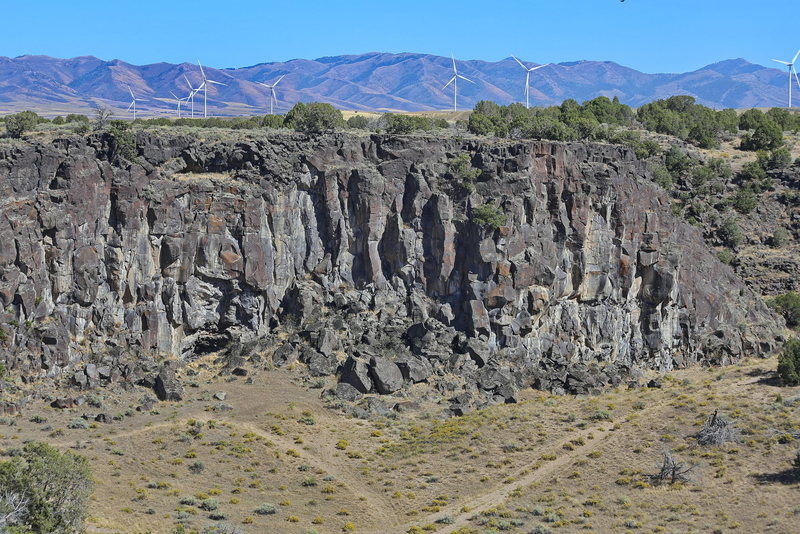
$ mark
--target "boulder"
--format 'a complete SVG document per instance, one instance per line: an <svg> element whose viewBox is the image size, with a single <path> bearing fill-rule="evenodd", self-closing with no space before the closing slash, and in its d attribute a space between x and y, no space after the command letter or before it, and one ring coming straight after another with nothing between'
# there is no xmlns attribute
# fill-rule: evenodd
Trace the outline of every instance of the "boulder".
<svg viewBox="0 0 800 534"><path fill-rule="evenodd" d="M329 376L335 374L338 368L338 361L334 355L327 356L321 353L311 350L303 353L303 358L308 367L309 373L313 376Z"/></svg>
<svg viewBox="0 0 800 534"><path fill-rule="evenodd" d="M370 413L381 416L388 416L391 412L391 408L382 398L371 396L366 398L364 402L362 403Z"/></svg>
<svg viewBox="0 0 800 534"><path fill-rule="evenodd" d="M165 364L156 377L154 389L159 400L164 401L179 401L183 399L183 386L177 377L173 366L169 364Z"/></svg>
<svg viewBox="0 0 800 534"><path fill-rule="evenodd" d="M398 360L397 364L402 374L404 379L416 383L422 382L428 379L433 373L433 369L430 363L427 359L409 357L409 358Z"/></svg>
<svg viewBox="0 0 800 534"><path fill-rule="evenodd" d="M387 358L381 357L372 357L370 361L369 372L377 391L382 394L390 394L402 388L403 382L403 376L399 367L392 361Z"/></svg>
<svg viewBox="0 0 800 534"><path fill-rule="evenodd" d="M349 384L361 393L369 393L372 389L372 381L367 363L352 356L350 356L343 365L340 380L341 382Z"/></svg>
<svg viewBox="0 0 800 534"><path fill-rule="evenodd" d="M278 367L282 367L290 364L297 360L299 355L298 352L291 343L284 343L278 347L273 354L272 359L273 363Z"/></svg>
<svg viewBox="0 0 800 534"><path fill-rule="evenodd" d="M476 364L479 367L484 367L488 362L490 357L490 353L486 343L476 338L468 338L465 343L464 346L465 351Z"/></svg>
<svg viewBox="0 0 800 534"><path fill-rule="evenodd" d="M103 413L98 413L94 418L95 421L98 422L109 424L113 421L113 419L109 414Z"/></svg>
<svg viewBox="0 0 800 534"><path fill-rule="evenodd" d="M62 409L66 409L73 408L76 404L73 398L66 397L64 398L60 398L55 400L50 404L52 408Z"/></svg>
<svg viewBox="0 0 800 534"><path fill-rule="evenodd" d="M328 328L324 328L319 332L317 340L317 350L325 356L330 356L339 349L339 341L334 331Z"/></svg>
<svg viewBox="0 0 800 534"><path fill-rule="evenodd" d="M362 398L363 394L349 383L340 382L336 386L332 393L337 399L350 402L355 402Z"/></svg>

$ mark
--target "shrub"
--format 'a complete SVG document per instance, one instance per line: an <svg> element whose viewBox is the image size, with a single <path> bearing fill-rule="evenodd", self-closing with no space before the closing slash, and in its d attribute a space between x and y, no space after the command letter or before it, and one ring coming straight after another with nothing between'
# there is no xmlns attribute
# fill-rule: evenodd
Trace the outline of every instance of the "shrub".
<svg viewBox="0 0 800 534"><path fill-rule="evenodd" d="M747 214L751 212L758 205L758 198L751 188L742 188L735 193L731 200L731 204L734 209L740 213Z"/></svg>
<svg viewBox="0 0 800 534"><path fill-rule="evenodd" d="M754 151L761 150L771 150L776 149L783 144L783 133L781 127L773 121L768 119L756 127L752 136L748 135L743 136L741 143L741 149Z"/></svg>
<svg viewBox="0 0 800 534"><path fill-rule="evenodd" d="M493 120L487 116L477 112L475 112L469 116L468 129L471 133L478 135L492 135L495 129Z"/></svg>
<svg viewBox="0 0 800 534"><path fill-rule="evenodd" d="M213 498L208 498L201 501L198 506L201 509L207 511L216 511L219 507L219 503L217 499Z"/></svg>
<svg viewBox="0 0 800 534"><path fill-rule="evenodd" d="M68 452L62 453L47 444L39 443L28 443L19 454L8 461L0 463L0 487L3 491L3 499L12 494L25 501L23 512L17 516L13 526L17 529L10 532L31 532L38 533L61 532L81 532L86 513L86 505L91 494L93 483L86 458Z"/></svg>
<svg viewBox="0 0 800 534"><path fill-rule="evenodd" d="M800 327L800 294L793 292L789 292L769 300L769 304L774 310L785 318L787 326L791 328L796 328Z"/></svg>
<svg viewBox="0 0 800 534"><path fill-rule="evenodd" d="M275 505L268 503L264 503L254 510L255 513L261 515L272 515L277 513L277 509Z"/></svg>
<svg viewBox="0 0 800 534"><path fill-rule="evenodd" d="M117 161L123 160L134 161L138 155L135 140L133 134L130 129L130 125L126 122L121 120L114 120L109 123L109 132L112 136L111 151L111 158Z"/></svg>
<svg viewBox="0 0 800 534"><path fill-rule="evenodd" d="M679 176L690 170L693 164L690 157L677 147L673 146L666 154L665 159L665 166L674 177Z"/></svg>
<svg viewBox="0 0 800 534"><path fill-rule="evenodd" d="M707 418L702 428L697 436L697 442L701 445L712 445L717 446L729 442L738 441L739 433L731 419L715 411L714 413Z"/></svg>
<svg viewBox="0 0 800 534"><path fill-rule="evenodd" d="M471 220L484 228L495 229L506 224L507 218L501 209L491 204L484 204L473 209Z"/></svg>
<svg viewBox="0 0 800 534"><path fill-rule="evenodd" d="M385 119L387 124L386 129L388 133L399 134L407 134L416 131L430 131L433 127L432 122L429 118L417 116L393 114L386 114Z"/></svg>
<svg viewBox="0 0 800 534"><path fill-rule="evenodd" d="M734 253L729 249L726 248L718 252L717 255L718 259L723 263L729 265L734 261L735 257Z"/></svg>
<svg viewBox="0 0 800 534"><path fill-rule="evenodd" d="M261 123L262 127L272 129L276 129L284 127L284 117L277 115L268 115L263 116Z"/></svg>
<svg viewBox="0 0 800 534"><path fill-rule="evenodd" d="M196 506L198 502L196 498L193 496L183 496L179 501L180 504L188 506Z"/></svg>
<svg viewBox="0 0 800 534"><path fill-rule="evenodd" d="M347 120L347 127L354 129L366 130L369 124L369 120L365 116L359 115L354 115Z"/></svg>
<svg viewBox="0 0 800 534"><path fill-rule="evenodd" d="M40 117L35 113L31 111L24 111L19 113L6 116L5 121L7 135L12 138L20 138L26 132L34 128L39 121L40 123Z"/></svg>
<svg viewBox="0 0 800 534"><path fill-rule="evenodd" d="M301 102L295 105L287 114L285 118L285 124L289 127L299 131L314 133L320 133L344 126L344 121L341 112L329 104L316 102L305 104Z"/></svg>
<svg viewBox="0 0 800 534"><path fill-rule="evenodd" d="M740 130L753 130L765 122L766 118L764 114L759 109L749 109L743 113L739 118L739 123L738 125Z"/></svg>
<svg viewBox="0 0 800 534"><path fill-rule="evenodd" d="M784 247L788 244L790 236L787 230L783 228L777 228L770 239L770 246L774 248L780 248Z"/></svg>
<svg viewBox="0 0 800 534"><path fill-rule="evenodd" d="M659 165L653 169L652 173L653 181L658 185L667 190L672 189L673 185L673 180L672 176L665 166Z"/></svg>
<svg viewBox="0 0 800 534"><path fill-rule="evenodd" d="M197 474L202 472L205 468L204 463L200 461L196 461L191 464L190 464L188 468L191 473Z"/></svg>
<svg viewBox="0 0 800 534"><path fill-rule="evenodd" d="M481 171L472 167L471 159L468 154L462 153L451 159L448 163L449 170L452 176L459 181L461 185L471 193L475 191L475 187L474 183Z"/></svg>
<svg viewBox="0 0 800 534"><path fill-rule="evenodd" d="M791 154L787 147L783 146L772 151L769 156L767 164L772 169L779 169L787 167L792 163Z"/></svg>
<svg viewBox="0 0 800 534"><path fill-rule="evenodd" d="M723 223L717 231L718 236L727 247L734 248L740 245L744 239L738 223L735 218L729 218Z"/></svg>
<svg viewBox="0 0 800 534"><path fill-rule="evenodd" d="M783 351L779 357L777 371L779 376L784 383L788 385L800 385L800 339L791 339L786 344Z"/></svg>
<svg viewBox="0 0 800 534"><path fill-rule="evenodd" d="M68 428L73 429L88 429L89 425L88 421L82 418L75 418L70 421L67 425Z"/></svg>
<svg viewBox="0 0 800 534"><path fill-rule="evenodd" d="M767 176L766 172L759 162L753 161L754 162L749 162L744 165L740 174L743 181L750 182L760 181L766 178Z"/></svg>

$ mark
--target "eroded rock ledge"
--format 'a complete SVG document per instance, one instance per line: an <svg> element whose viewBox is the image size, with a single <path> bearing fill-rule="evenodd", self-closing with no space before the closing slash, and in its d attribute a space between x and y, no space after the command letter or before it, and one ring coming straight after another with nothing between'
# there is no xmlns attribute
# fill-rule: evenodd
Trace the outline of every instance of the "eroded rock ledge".
<svg viewBox="0 0 800 534"><path fill-rule="evenodd" d="M355 397L370 390L390 394L411 382L431 381L457 405L512 399L520 386L576 393L619 382L643 369L666 369L698 363L726 364L748 355L768 355L779 341L777 319L706 247L697 230L671 216L667 197L648 181L646 167L625 147L582 143L470 141L413 137L279 134L236 142L148 132L137 134L138 163L118 165L108 161L114 143L108 136L75 137L0 153L0 322L5 333L0 360L26 378L69 376L79 386L150 380L157 360L226 350L234 363L260 354L280 365L300 358L314 375L341 374L340 395ZM449 171L448 160L464 152L482 172L472 193ZM488 202L506 214L507 226L486 230L470 220L471 209Z"/></svg>

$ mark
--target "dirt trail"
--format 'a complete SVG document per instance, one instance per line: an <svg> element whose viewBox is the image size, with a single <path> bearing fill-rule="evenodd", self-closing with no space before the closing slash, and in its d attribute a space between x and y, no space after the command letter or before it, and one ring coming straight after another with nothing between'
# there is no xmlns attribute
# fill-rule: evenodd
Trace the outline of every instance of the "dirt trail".
<svg viewBox="0 0 800 534"><path fill-rule="evenodd" d="M450 505L433 514L420 518L412 523L405 526L403 530L396 532L404 532L413 525L423 525L432 523L444 516L451 516L455 522L435 531L439 534L450 533L469 524L469 518L484 511L497 506L506 500L512 492L519 488L524 488L535 482L552 474L579 457L587 454L601 445L612 432L607 427L612 425L609 424L587 430L576 435L570 435L569 438L558 444L553 450L562 450L561 446L573 440L582 438L586 441L585 445L578 446L573 450L543 465L530 473L520 477L520 474L531 467L527 465L510 476L514 478L515 482L498 487L488 492ZM594 434L594 439L587 439L588 434ZM467 513L461 510L468 509Z"/></svg>
<svg viewBox="0 0 800 534"><path fill-rule="evenodd" d="M375 492L366 487L363 483L349 476L349 472L353 469L353 465L348 465L332 453L323 457L308 449L303 449L301 455L304 462L335 477L337 481L344 482L356 498L363 497L368 506L372 520L388 527L393 527L399 524L399 520L389 521L389 517L393 516L393 504L388 497ZM217 414L211 416L204 412L200 412L183 417L177 420L171 420L116 433L110 435L116 440L133 436L155 432L161 429L177 426L185 426L189 420L201 421L206 424L212 420L220 424L228 424L246 432L250 432L270 441L283 451L297 447L293 440L267 432L253 423L222 417ZM61 442L52 445L68 448L72 442Z"/></svg>

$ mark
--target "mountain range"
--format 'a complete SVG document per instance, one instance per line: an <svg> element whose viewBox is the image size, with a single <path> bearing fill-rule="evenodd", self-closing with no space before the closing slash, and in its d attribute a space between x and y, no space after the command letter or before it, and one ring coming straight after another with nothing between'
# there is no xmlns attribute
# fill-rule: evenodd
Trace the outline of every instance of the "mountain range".
<svg viewBox="0 0 800 534"><path fill-rule="evenodd" d="M424 111L452 109L453 99L452 87L442 88L452 75L452 58L423 54L367 53L259 64L247 67L218 69L204 66L207 77L226 85L210 85L208 97L209 114L220 115L265 114L269 108L269 90L256 82L272 83L285 74L276 88L278 103L274 111L283 113L296 102L323 101L342 109L370 111ZM203 80L198 65L192 63L135 65L119 60L107 61L90 56L62 59L45 56L26 55L14 58L0 57L0 114L30 109L49 115L77 112L89 113L99 105L113 107L121 117L131 101L128 86L142 102L136 104L142 116L174 114L176 103L170 92L182 97L190 92L185 75L196 88ZM647 74L612 62L581 61L552 64L531 74L531 105L554 105L568 98L584 101L599 96L618 97L622 102L633 106L677 94L693 95L699 103L718 108L772 107L786 105L786 75L784 71L751 63L743 59L733 59L712 64L688 73ZM459 73L473 81L459 83L459 109L470 109L480 100L492 100L502 104L524 100L525 71L510 57L496 62L475 60L457 61ZM202 113L202 93L195 96L195 114Z"/></svg>

